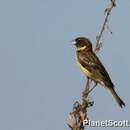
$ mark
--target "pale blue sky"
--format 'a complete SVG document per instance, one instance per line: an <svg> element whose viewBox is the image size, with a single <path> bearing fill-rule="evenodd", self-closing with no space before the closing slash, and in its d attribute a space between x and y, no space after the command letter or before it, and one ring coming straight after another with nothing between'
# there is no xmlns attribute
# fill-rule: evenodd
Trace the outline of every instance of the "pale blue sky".
<svg viewBox="0 0 130 130"><path fill-rule="evenodd" d="M68 126L66 125L68 113L72 111L72 106L75 101L80 99L82 89L85 78L75 63L75 50L70 41L78 36L85 36L91 39L91 40L95 46L95 38L100 29L104 18L103 12L108 0L64 0L0 0L0 77L0 130L69 130ZM113 11L109 21L110 28L112 29L114 35L106 34L103 43L103 50L99 53L101 59L109 73L114 83L119 94L124 100L126 103L126 107L121 110L116 103L106 91L101 87L99 85L91 95L91 100L95 100L95 105L89 109L89 118L92 120L104 120L111 119L124 120L129 120L130 94L130 85L129 80L130 68L130 29L129 25L130 21L130 0L117 0L117 6ZM90 130L95 128L87 128ZM106 129L112 129L111 127Z"/></svg>

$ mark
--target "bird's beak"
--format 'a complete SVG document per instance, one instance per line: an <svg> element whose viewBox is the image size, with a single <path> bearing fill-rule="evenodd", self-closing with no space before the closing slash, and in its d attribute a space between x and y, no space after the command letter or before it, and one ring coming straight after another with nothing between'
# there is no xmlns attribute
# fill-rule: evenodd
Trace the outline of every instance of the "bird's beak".
<svg viewBox="0 0 130 130"><path fill-rule="evenodd" d="M71 41L72 45L76 45L76 41L74 40Z"/></svg>

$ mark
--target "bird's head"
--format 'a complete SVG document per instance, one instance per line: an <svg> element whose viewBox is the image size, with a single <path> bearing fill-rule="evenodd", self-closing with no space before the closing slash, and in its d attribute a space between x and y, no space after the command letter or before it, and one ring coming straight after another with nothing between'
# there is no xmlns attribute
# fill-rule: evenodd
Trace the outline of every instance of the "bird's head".
<svg viewBox="0 0 130 130"><path fill-rule="evenodd" d="M92 45L91 41L87 38L83 37L79 37L77 38L72 41L74 45L75 45L77 49L82 50L87 49L88 50L92 50Z"/></svg>

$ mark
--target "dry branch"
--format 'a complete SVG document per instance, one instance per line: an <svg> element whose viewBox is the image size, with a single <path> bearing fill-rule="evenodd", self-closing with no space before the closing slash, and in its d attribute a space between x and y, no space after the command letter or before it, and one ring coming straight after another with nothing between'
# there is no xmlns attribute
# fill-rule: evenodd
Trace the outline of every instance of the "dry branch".
<svg viewBox="0 0 130 130"><path fill-rule="evenodd" d="M107 26L108 20L108 19L113 8L114 7L116 6L116 2L115 4L116 0L110 0L110 4L108 6L105 10L106 11L104 11L106 15L105 18L105 19L100 32L99 35L96 36L96 45L95 52L98 52L100 49L102 45L101 41L102 35L103 37L103 33L105 30L106 27L110 32L111 33L113 32L111 31L110 30L110 29L108 25Z"/></svg>

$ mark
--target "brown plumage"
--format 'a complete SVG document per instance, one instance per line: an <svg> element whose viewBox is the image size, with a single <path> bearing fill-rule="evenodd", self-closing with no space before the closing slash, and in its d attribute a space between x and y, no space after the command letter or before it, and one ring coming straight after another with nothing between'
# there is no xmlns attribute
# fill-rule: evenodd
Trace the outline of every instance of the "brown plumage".
<svg viewBox="0 0 130 130"><path fill-rule="evenodd" d="M93 51L92 49L92 45L89 39L88 39L84 37L80 37L73 40L75 41L75 45L77 49L76 53L77 55L77 62L80 67L80 68L85 74L87 76L96 82L102 85L109 90L114 98L122 109L123 106L125 106L125 104L122 100L117 94L114 88L114 85L111 80L110 77L105 68L99 59Z"/></svg>

